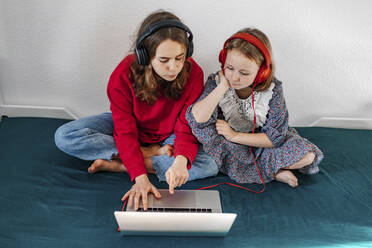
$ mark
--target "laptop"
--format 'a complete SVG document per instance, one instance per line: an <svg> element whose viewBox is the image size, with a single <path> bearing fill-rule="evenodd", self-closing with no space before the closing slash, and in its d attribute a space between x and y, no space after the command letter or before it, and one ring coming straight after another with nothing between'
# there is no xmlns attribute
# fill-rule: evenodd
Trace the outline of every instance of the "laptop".
<svg viewBox="0 0 372 248"><path fill-rule="evenodd" d="M151 194L148 195L148 210L144 212L142 203L137 211L132 207L128 206L126 211L115 211L114 214L121 232L125 235L151 235L174 236L226 236L230 229L237 215L234 213L222 213L221 203L218 190L175 190L173 195L169 193L169 189L159 189L160 194L162 195L161 199L157 199Z"/></svg>

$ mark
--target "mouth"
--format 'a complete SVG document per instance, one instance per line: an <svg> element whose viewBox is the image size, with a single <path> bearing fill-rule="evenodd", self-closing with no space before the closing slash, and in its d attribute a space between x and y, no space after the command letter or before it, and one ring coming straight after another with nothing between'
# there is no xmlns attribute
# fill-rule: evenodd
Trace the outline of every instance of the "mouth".
<svg viewBox="0 0 372 248"><path fill-rule="evenodd" d="M177 73L176 75L166 75L165 77L169 79L175 79L177 77Z"/></svg>

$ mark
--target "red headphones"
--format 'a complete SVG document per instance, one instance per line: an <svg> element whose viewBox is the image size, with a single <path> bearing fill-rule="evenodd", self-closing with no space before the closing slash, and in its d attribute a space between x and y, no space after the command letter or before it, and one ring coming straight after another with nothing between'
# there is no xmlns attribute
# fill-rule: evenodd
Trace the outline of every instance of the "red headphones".
<svg viewBox="0 0 372 248"><path fill-rule="evenodd" d="M220 52L219 56L219 60L221 64L221 68L224 69L224 65L226 60L227 54L226 44L231 40L234 39L241 39L246 41L250 43L256 47L263 54L264 58L265 59L258 72L254 81L256 85L257 84L262 83L267 79L271 72L271 58L270 53L266 46L256 37L248 33L236 33L225 41L223 48Z"/></svg>

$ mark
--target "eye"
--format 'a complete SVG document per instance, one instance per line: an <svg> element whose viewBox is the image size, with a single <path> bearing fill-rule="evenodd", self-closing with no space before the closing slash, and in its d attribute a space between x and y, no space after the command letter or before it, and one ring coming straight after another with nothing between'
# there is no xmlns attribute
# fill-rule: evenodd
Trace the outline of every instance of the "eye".
<svg viewBox="0 0 372 248"><path fill-rule="evenodd" d="M239 73L243 76L248 76L249 74L250 73L241 72Z"/></svg>
<svg viewBox="0 0 372 248"><path fill-rule="evenodd" d="M233 69L234 71L233 67L229 66L228 66L225 68L232 71Z"/></svg>
<svg viewBox="0 0 372 248"><path fill-rule="evenodd" d="M159 59L159 62L164 63L166 63L170 60L168 59Z"/></svg>

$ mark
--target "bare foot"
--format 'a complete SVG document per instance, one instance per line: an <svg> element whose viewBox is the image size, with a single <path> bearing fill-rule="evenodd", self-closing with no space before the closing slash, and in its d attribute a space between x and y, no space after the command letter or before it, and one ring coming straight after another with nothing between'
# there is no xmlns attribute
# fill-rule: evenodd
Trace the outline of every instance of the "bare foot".
<svg viewBox="0 0 372 248"><path fill-rule="evenodd" d="M145 147L140 147L142 152L145 159L147 158L151 158L153 156L157 156L165 154L167 154L170 158L173 154L173 148L171 145L167 144L161 147L160 145L156 144Z"/></svg>
<svg viewBox="0 0 372 248"><path fill-rule="evenodd" d="M156 154L157 150L158 150L162 147L158 144L154 144L146 147L142 146L140 148L145 159L146 158L150 158Z"/></svg>
<svg viewBox="0 0 372 248"><path fill-rule="evenodd" d="M288 170L279 170L277 174L275 176L275 180L281 182L286 183L290 186L293 187L297 187L298 185L298 180L292 172Z"/></svg>
<svg viewBox="0 0 372 248"><path fill-rule="evenodd" d="M157 173L156 172L154 168L152 163L152 159L150 158L144 158L145 167L147 172L153 174Z"/></svg>
<svg viewBox="0 0 372 248"><path fill-rule="evenodd" d="M142 151L144 156L144 160L147 172L150 173L155 174L156 172L153 166L152 161L152 156L157 156L165 154L167 154L170 158L173 154L173 148L171 145L167 144L161 147L157 145L149 147L141 147L141 151ZM152 149L151 151L149 150Z"/></svg>
<svg viewBox="0 0 372 248"><path fill-rule="evenodd" d="M122 165L121 161L115 160L109 161L101 159L98 159L94 161L88 169L88 172L91 173L95 173L99 171L103 171L120 172L125 172L127 171L123 164Z"/></svg>
<svg viewBox="0 0 372 248"><path fill-rule="evenodd" d="M169 145L171 144L167 144L163 146L159 149L158 149L156 154L157 156L161 155L166 154L170 157L173 156L174 149L173 146Z"/></svg>

